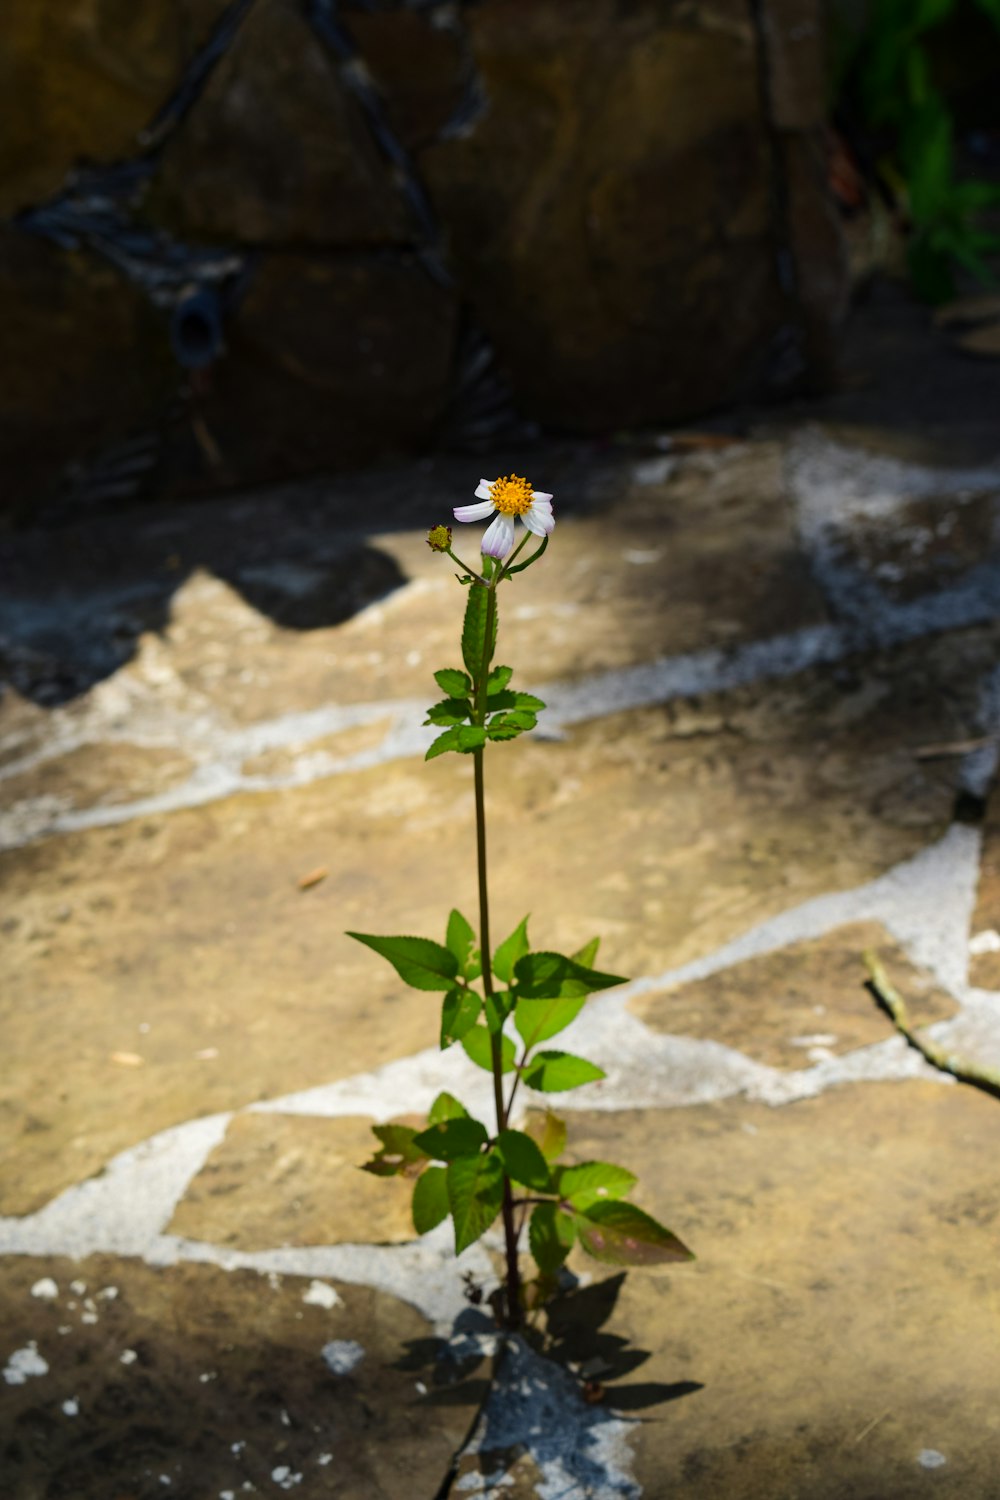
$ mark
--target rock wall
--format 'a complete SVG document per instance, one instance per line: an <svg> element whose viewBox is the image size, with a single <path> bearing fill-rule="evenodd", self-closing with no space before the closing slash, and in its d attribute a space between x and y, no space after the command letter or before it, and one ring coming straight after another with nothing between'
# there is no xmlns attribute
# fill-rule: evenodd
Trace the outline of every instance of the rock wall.
<svg viewBox="0 0 1000 1500"><path fill-rule="evenodd" d="M444 435L473 446L524 420L579 434L682 421L742 395L825 377L847 285L838 228L825 183L820 0L230 0L59 0L7 9L0 70L8 123L0 156L0 317L8 334L0 351L0 453L8 478L6 505L27 514L304 473L425 445Z"/></svg>

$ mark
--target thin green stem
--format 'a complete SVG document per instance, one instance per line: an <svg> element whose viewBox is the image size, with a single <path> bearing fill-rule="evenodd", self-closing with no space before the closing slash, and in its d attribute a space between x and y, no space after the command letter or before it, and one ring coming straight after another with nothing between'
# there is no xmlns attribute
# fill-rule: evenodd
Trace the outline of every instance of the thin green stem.
<svg viewBox="0 0 1000 1500"><path fill-rule="evenodd" d="M457 556L457 554L450 547L446 549L446 554L460 567L477 582L483 586L488 587L489 583L481 574L477 572Z"/></svg>
<svg viewBox="0 0 1000 1500"><path fill-rule="evenodd" d="M484 771L484 752L481 747L473 752L477 847L477 861L483 988L488 1002L493 996L489 916ZM509 1178L505 1174L502 1207L502 1218L505 1232L507 1321L512 1328L521 1322L520 1283L517 1256L518 1237L514 1221L513 1197ZM483 654L475 687L474 724L485 725L487 710L487 687L496 610L496 587L503 574L498 570L488 585ZM492 1070L497 1127L498 1132L506 1127L508 1115L504 1104L502 1062L502 1031L491 1031Z"/></svg>

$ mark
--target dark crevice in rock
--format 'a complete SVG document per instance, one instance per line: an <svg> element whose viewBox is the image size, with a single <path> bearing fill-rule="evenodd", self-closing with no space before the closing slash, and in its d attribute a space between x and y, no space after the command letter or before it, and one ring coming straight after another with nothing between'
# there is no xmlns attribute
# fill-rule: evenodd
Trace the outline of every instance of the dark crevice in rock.
<svg viewBox="0 0 1000 1500"><path fill-rule="evenodd" d="M771 42L767 0L747 0L756 42L757 77L763 123L768 142L771 166L772 229L774 266L779 289L786 308L786 319L773 336L769 353L768 380L775 394L782 395L800 384L807 369L805 335L799 303L798 277L791 245L791 209L783 156L781 134L775 122L769 61Z"/></svg>

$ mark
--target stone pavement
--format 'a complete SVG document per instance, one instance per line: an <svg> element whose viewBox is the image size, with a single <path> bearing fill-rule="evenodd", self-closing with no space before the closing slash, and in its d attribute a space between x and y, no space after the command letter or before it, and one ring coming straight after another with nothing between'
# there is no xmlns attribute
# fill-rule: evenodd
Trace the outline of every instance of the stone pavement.
<svg viewBox="0 0 1000 1500"><path fill-rule="evenodd" d="M694 1265L621 1277L571 1259L579 1283L550 1311L545 1351L519 1343L498 1360L488 1317L466 1293L496 1281L496 1240L451 1258L447 1227L415 1240L403 1191L358 1173L372 1122L423 1111L442 1086L486 1101L486 1075L436 1046L437 1002L405 990L344 929L438 933L450 905L473 906L471 766L453 756L422 765L431 670L453 656L462 596L422 532L510 457L418 467L103 520L3 543L0 636L14 688L0 707L3 1023L9 1064L2 1082L0 1470L9 1500L295 1495L400 1500L483 1494L567 1500L684 1496L768 1500L1000 1495L997 1099L931 1069L865 990L861 952L875 946L918 1023L973 1066L1000 1067L1000 818L989 796L1000 745L1000 465L948 469L808 424L692 451L542 449L512 465L555 493L559 525L546 562L505 591L502 657L551 705L536 734L495 751L488 766L495 927L505 931L530 909L534 941L558 947L602 934L601 963L633 981L590 1002L567 1040L606 1067L607 1080L565 1097L573 1153L632 1165L642 1200L698 1253ZM604 1385L602 1401L581 1399L586 1377Z"/></svg>

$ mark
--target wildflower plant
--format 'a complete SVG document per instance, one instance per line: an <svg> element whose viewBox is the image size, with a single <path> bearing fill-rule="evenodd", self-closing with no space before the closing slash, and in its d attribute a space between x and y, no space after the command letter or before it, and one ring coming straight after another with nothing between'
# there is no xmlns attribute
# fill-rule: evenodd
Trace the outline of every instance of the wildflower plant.
<svg viewBox="0 0 1000 1500"><path fill-rule="evenodd" d="M418 990L442 993L440 1048L460 1044L471 1061L492 1076L494 1117L489 1123L477 1119L449 1092L438 1095L422 1129L394 1122L373 1127L380 1147L365 1169L379 1176L403 1175L414 1180L412 1212L416 1232L425 1234L451 1215L457 1255L502 1220L506 1273L496 1305L501 1321L511 1328L555 1291L560 1269L575 1242L596 1260L620 1266L644 1266L693 1258L676 1236L626 1198L638 1179L626 1168L600 1161L564 1163L567 1126L552 1110L536 1108L515 1125L514 1108L521 1086L543 1095L563 1093L605 1077L600 1066L548 1044L578 1016L590 994L624 983L622 977L593 968L600 939L593 938L571 955L530 948L527 916L495 949L491 946L484 769L485 751L533 729L544 704L532 694L512 689L512 667L495 664L499 589L542 558L554 527L552 496L534 491L525 479L513 476L479 483L477 504L455 508L460 523L493 518L481 541L481 571L468 566L453 552L451 527L435 526L427 543L459 566L458 582L468 590L461 639L462 668L446 666L433 674L444 697L430 707L426 722L440 729L425 758L456 752L473 757L478 885L478 933L460 910L451 910L442 943L426 937L348 934L388 960L404 982ZM522 1286L519 1256L526 1226L528 1250L538 1271ZM518 561L533 536L540 545ZM517 518L525 532L515 544Z"/></svg>

